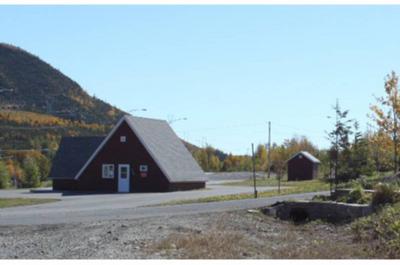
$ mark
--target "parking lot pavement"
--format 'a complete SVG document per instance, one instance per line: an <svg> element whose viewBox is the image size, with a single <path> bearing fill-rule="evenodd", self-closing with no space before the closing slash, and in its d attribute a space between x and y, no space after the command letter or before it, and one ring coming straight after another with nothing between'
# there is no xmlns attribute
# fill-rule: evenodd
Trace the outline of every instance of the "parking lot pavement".
<svg viewBox="0 0 400 265"><path fill-rule="evenodd" d="M92 207L88 207L88 202L85 207L71 206L78 203L80 202L68 203L72 201L66 200L54 203L31 206L10 208L0 210L0 225L4 226L15 225L33 225L52 224L75 223L108 220L119 220L143 218L154 217L163 217L212 212L232 211L235 210L256 208L266 206L282 200L299 199L309 199L316 195L327 194L327 192L315 192L311 193L286 195L267 198L251 199L205 203L186 204L180 205L139 207L136 203L132 203L126 208L120 207L121 200L113 200L116 198L110 197L98 203L93 203ZM111 200L118 207L112 208L102 206L109 205ZM127 196L127 200L132 202L132 197Z"/></svg>
<svg viewBox="0 0 400 265"><path fill-rule="evenodd" d="M60 201L50 203L27 206L23 206L0 209L0 225L19 224L63 223L72 221L77 222L85 220L98 220L110 218L119 218L128 216L130 218L137 216L147 216L162 213L168 215L169 211L161 210L170 208L156 207L158 208L148 207L144 208L143 206L161 204L169 201L176 200L194 199L204 197L232 194L250 193L254 190L250 187L215 185L209 184L206 189L198 190L160 193L138 193L116 194L84 194L66 195L59 192L53 192L49 190L32 194L29 190L24 189L16 190L4 190L0 191L0 198L22 197L37 198L58 198ZM197 206L187 206L171 208L171 213L183 214L186 211L191 212L201 208L205 211L210 210L223 210L223 205L206 208ZM275 187L259 187L258 191L265 191L275 189ZM245 206L244 202L238 204Z"/></svg>

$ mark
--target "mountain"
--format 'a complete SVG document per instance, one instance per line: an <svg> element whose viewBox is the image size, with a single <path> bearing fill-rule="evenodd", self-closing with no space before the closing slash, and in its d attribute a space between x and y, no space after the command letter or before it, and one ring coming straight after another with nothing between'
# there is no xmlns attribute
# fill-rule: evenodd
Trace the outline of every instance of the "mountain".
<svg viewBox="0 0 400 265"><path fill-rule="evenodd" d="M36 56L16 46L0 43L0 159L9 158L21 161L24 157L30 155L24 150L46 150L41 154L50 160L58 148L58 144L61 136L105 135L125 112L99 99L89 95L79 84ZM228 156L221 151L210 147L204 149L183 141L186 146L196 159L199 157L199 152L206 152L207 156L215 155L222 161Z"/></svg>
<svg viewBox="0 0 400 265"><path fill-rule="evenodd" d="M0 44L0 92L0 105L1 109L20 110L32 112L49 114L56 117L88 123L112 124L121 116L122 112L118 109L103 101L87 94L80 86L80 85L50 65L39 58L17 47L7 44Z"/></svg>
<svg viewBox="0 0 400 265"><path fill-rule="evenodd" d="M99 99L87 94L79 84L36 56L16 46L0 43L0 150L18 150L48 148L57 149L59 139L63 135L104 135L109 129L123 114L121 110Z"/></svg>

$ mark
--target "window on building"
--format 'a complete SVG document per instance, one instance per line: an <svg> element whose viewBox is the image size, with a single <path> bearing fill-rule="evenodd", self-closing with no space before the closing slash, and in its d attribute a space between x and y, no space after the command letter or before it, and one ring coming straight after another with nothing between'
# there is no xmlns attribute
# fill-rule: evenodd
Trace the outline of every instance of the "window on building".
<svg viewBox="0 0 400 265"><path fill-rule="evenodd" d="M140 175L142 178L146 178L148 175L148 166L146 165L140 165L139 167Z"/></svg>
<svg viewBox="0 0 400 265"><path fill-rule="evenodd" d="M126 143L126 136L121 136L120 138L120 142L124 143L125 141Z"/></svg>
<svg viewBox="0 0 400 265"><path fill-rule="evenodd" d="M114 177L114 165L112 164L103 164L102 167L102 178L109 179L113 179Z"/></svg>
<svg viewBox="0 0 400 265"><path fill-rule="evenodd" d="M148 166L146 165L140 165L139 169L141 173L142 172L147 172L148 170Z"/></svg>

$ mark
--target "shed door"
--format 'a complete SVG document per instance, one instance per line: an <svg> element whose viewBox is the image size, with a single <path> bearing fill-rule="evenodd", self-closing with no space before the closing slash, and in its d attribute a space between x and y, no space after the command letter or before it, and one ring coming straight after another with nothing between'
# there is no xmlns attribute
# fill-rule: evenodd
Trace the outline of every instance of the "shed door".
<svg viewBox="0 0 400 265"><path fill-rule="evenodd" d="M129 192L130 182L130 166L127 164L119 164L118 169L118 192Z"/></svg>

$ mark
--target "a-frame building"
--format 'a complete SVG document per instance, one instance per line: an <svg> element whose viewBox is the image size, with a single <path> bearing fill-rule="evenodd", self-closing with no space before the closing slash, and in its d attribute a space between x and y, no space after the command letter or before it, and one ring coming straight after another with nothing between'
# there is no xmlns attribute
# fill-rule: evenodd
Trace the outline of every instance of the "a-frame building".
<svg viewBox="0 0 400 265"><path fill-rule="evenodd" d="M112 192L158 192L204 188L206 179L205 175L188 150L166 121L124 115L106 137L63 137L58 151L54 159L49 178L53 181L53 190L66 190Z"/></svg>

